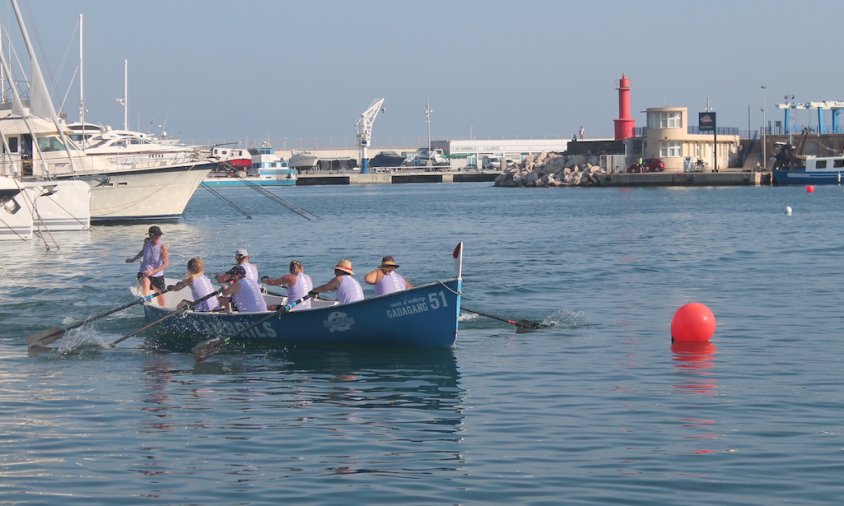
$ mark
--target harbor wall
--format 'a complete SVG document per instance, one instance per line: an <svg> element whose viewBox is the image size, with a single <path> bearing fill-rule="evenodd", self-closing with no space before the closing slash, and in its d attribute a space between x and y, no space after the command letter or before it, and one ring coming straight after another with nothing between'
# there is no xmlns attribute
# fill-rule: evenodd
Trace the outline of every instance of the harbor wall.
<svg viewBox="0 0 844 506"><path fill-rule="evenodd" d="M667 172L638 174L634 173L610 174L601 173L595 174L599 186L622 187L667 186L733 186L756 185L771 185L771 172L760 172L732 171L730 172L707 172L685 173Z"/></svg>
<svg viewBox="0 0 844 506"><path fill-rule="evenodd" d="M390 184L419 183L449 183L472 182L493 182L500 172L479 171L465 172L441 171L402 171L389 173L340 173L328 174L322 173L300 174L297 179L297 186L328 185Z"/></svg>

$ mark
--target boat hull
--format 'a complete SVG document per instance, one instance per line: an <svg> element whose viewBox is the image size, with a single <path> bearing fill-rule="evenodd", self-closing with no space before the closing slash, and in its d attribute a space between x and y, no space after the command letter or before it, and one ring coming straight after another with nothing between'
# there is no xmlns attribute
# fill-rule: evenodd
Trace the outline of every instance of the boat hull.
<svg viewBox="0 0 844 506"><path fill-rule="evenodd" d="M88 230L90 226L90 187L86 183L79 181L24 181L8 179L15 184L17 194L0 201L0 240L26 240L32 238L33 233Z"/></svg>
<svg viewBox="0 0 844 506"><path fill-rule="evenodd" d="M178 220L198 186L214 166L214 163L200 163L190 166L176 166L114 172L80 176L91 188L90 209L92 223L143 221Z"/></svg>
<svg viewBox="0 0 844 506"><path fill-rule="evenodd" d="M319 157L315 155L298 154L294 154L288 161L289 166L295 168L302 168L307 169L316 167L319 161Z"/></svg>
<svg viewBox="0 0 844 506"><path fill-rule="evenodd" d="M235 337L233 343L244 343L291 345L370 345L433 348L450 348L456 339L461 298L461 278L428 284L405 291L346 304L280 314ZM267 317L270 313L203 313L187 311L182 315L162 322L157 333L194 341L221 336L231 336ZM155 321L171 313L173 307L165 308L149 303L144 306L145 319Z"/></svg>
<svg viewBox="0 0 844 506"><path fill-rule="evenodd" d="M3 177L0 182L3 186L2 200L0 200L0 241L11 241L28 240L32 238L33 226L33 219L31 206L26 205L24 196L21 189L16 185L12 188L14 181L10 178Z"/></svg>
<svg viewBox="0 0 844 506"><path fill-rule="evenodd" d="M30 211L33 217L33 226L35 230L52 232L63 231L78 231L90 229L90 186L83 181L54 181L22 182L24 198L22 204L30 207Z"/></svg>
<svg viewBox="0 0 844 506"><path fill-rule="evenodd" d="M844 171L838 172L826 171L828 172L810 172L803 170L777 170L773 172L774 183L780 185L803 185L807 184L818 185L830 185L841 184L844 179Z"/></svg>
<svg viewBox="0 0 844 506"><path fill-rule="evenodd" d="M278 179L252 178L246 177L244 178L206 178L203 182L204 185L212 187L242 187L255 185L264 186L295 186L296 181L292 179Z"/></svg>

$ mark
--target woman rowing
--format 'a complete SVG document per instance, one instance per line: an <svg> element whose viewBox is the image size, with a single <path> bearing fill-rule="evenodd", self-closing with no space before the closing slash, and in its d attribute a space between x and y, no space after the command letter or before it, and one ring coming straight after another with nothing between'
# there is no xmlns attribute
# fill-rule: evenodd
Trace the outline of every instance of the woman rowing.
<svg viewBox="0 0 844 506"><path fill-rule="evenodd" d="M264 284L272 286L281 286L287 288L288 296L288 303L300 300L313 289L313 283L311 277L305 273L302 263L298 260L293 259L289 265L289 273L276 279L272 279L266 276L262 278ZM292 310L311 309L311 301L308 299L296 305Z"/></svg>
<svg viewBox="0 0 844 506"><path fill-rule="evenodd" d="M167 287L168 291L177 291L189 286L192 294L193 301L199 300L216 291L212 284L210 279L204 274L204 261L199 257L194 257L187 263L187 273L184 279L175 284ZM218 311L221 307L219 301L216 297L211 297L201 302L192 308L194 311L201 312ZM183 301L179 304L189 303L189 301Z"/></svg>
<svg viewBox="0 0 844 506"><path fill-rule="evenodd" d="M264 312L268 310L267 305L259 286L257 282L251 279L246 277L246 271L244 267L238 265L229 270L223 277L223 282L232 283L222 291L221 302L228 312L232 310L232 303L238 312Z"/></svg>

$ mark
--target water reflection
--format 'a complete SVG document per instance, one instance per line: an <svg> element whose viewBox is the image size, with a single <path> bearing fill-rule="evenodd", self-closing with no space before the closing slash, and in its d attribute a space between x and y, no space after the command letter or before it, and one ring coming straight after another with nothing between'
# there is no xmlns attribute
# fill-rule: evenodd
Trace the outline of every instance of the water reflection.
<svg viewBox="0 0 844 506"><path fill-rule="evenodd" d="M706 396L712 396L717 394L717 384L714 372L714 358L717 350L714 344L708 342L704 343L687 343L673 342L672 348L674 367L681 380L673 385L674 391L683 394L694 394ZM696 441L695 447L706 441L713 445L719 435L715 430L716 420L701 418L685 417L680 420L681 427L690 433L683 438ZM704 454L715 453L715 449L698 447L691 450L691 454Z"/></svg>
<svg viewBox="0 0 844 506"><path fill-rule="evenodd" d="M714 357L717 349L713 343L689 343L673 342L672 349L675 370L680 374L681 382L673 385L675 391L705 395L715 395L717 388L717 383L712 369L714 365Z"/></svg>
<svg viewBox="0 0 844 506"><path fill-rule="evenodd" d="M211 444L230 456L222 471L241 483L270 471L300 472L343 475L380 473L414 476L442 470L455 471L463 465L462 444L464 393L456 360L452 349L331 348L295 348L270 352L219 355L188 370L177 370L182 354L152 355L144 371L146 388L141 409L146 415L142 430L154 440L139 450L146 455L143 474L156 470L162 458L162 444L153 441L173 438L169 434L189 430L192 449Z"/></svg>

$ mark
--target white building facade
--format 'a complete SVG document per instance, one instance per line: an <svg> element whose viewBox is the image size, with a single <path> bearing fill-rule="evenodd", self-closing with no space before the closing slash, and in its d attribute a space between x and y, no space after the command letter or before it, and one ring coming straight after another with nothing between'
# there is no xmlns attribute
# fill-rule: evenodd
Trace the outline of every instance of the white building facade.
<svg viewBox="0 0 844 506"><path fill-rule="evenodd" d="M689 170L689 165L703 165L705 171L725 169L735 157L741 144L739 134L717 134L717 159L715 151L715 136L711 133L689 133L687 107L662 107L646 109L647 126L643 141L643 158L659 158L664 162L666 171L680 171Z"/></svg>

